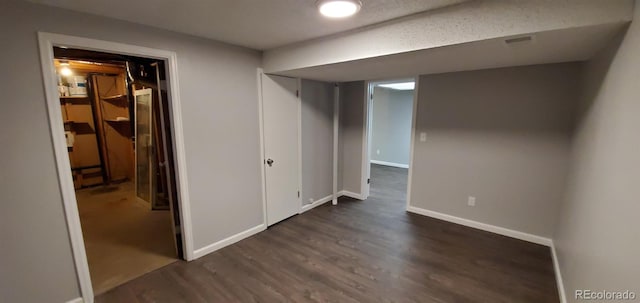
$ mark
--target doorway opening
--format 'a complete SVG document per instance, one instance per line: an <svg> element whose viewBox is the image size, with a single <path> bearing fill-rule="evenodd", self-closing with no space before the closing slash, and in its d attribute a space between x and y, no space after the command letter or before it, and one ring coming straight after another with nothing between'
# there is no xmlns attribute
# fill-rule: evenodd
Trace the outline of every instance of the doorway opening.
<svg viewBox="0 0 640 303"><path fill-rule="evenodd" d="M175 163L167 89L168 78L164 60L54 46L53 51L59 99L68 155L89 269L94 294L100 294L137 277L183 258L183 248L176 181Z"/></svg>
<svg viewBox="0 0 640 303"><path fill-rule="evenodd" d="M365 170L363 184L365 197L372 195L398 205L404 208L407 200L409 167L411 162L412 136L413 123L416 100L415 91L415 78L389 81L370 82L367 88L366 107L366 140L364 162Z"/></svg>

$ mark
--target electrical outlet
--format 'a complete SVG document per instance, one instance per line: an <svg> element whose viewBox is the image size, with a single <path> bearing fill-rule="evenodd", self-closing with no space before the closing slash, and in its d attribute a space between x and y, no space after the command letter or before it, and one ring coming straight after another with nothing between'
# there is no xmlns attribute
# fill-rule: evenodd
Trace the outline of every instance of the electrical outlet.
<svg viewBox="0 0 640 303"><path fill-rule="evenodd" d="M468 199L468 206L473 206L471 207L475 206L476 202L476 198L473 196L469 196Z"/></svg>
<svg viewBox="0 0 640 303"><path fill-rule="evenodd" d="M376 151L377 156L378 155L380 155L380 151L378 148Z"/></svg>
<svg viewBox="0 0 640 303"><path fill-rule="evenodd" d="M421 132L420 135L420 139L419 137L420 142L426 142L427 136L426 132Z"/></svg>
<svg viewBox="0 0 640 303"><path fill-rule="evenodd" d="M314 201L313 198L309 198L309 202L311 205Z"/></svg>

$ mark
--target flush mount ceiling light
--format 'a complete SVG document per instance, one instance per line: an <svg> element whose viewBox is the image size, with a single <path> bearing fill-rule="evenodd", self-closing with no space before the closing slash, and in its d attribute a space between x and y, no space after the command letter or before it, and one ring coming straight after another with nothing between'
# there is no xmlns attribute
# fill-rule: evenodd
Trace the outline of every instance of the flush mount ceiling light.
<svg viewBox="0 0 640 303"><path fill-rule="evenodd" d="M316 3L321 14L324 16L331 18L343 18L351 16L358 12L362 6L362 2L358 0L318 0Z"/></svg>
<svg viewBox="0 0 640 303"><path fill-rule="evenodd" d="M401 83L395 83L383 84L379 84L378 86L386 88L388 88L396 90L413 90L415 87L415 82L403 82Z"/></svg>

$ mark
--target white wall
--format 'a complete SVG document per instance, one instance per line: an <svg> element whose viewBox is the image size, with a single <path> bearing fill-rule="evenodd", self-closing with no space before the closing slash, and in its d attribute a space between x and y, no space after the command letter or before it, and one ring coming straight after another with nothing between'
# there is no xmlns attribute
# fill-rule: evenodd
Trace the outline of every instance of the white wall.
<svg viewBox="0 0 640 303"><path fill-rule="evenodd" d="M578 94L579 65L574 63L507 68L422 76L419 82L411 196L411 206L548 238L552 235L564 189L570 149L570 136ZM467 206L468 195L477 197L475 208ZM420 132L426 132L427 142L419 142Z"/></svg>
<svg viewBox="0 0 640 303"><path fill-rule="evenodd" d="M566 198L560 213L554 239L568 302L579 302L574 298L575 290L582 289L618 291L630 290L640 297L640 221L637 216L640 212L640 117L640 58L637 53L640 48L640 5L635 5L635 20L624 36L614 42L600 55L585 65L585 76L580 120L573 141L572 165Z"/></svg>
<svg viewBox="0 0 640 303"><path fill-rule="evenodd" d="M397 90L376 86L373 93L371 129L371 149L370 153L372 161L380 161L408 166L409 162L414 90Z"/></svg>
<svg viewBox="0 0 640 303"><path fill-rule="evenodd" d="M59 33L175 51L177 55L189 184L192 212L195 250L263 223L261 193L256 69L260 64L260 52L124 22L16 1L1 1L0 6L0 38L3 42L0 63L3 73L0 89L3 93L0 105L0 139L3 151L0 160L0 188L3 209L0 213L0 269L0 302L63 302L80 296L63 210L46 110L43 84L38 52L37 31Z"/></svg>
<svg viewBox="0 0 640 303"><path fill-rule="evenodd" d="M302 143L302 204L309 204L333 194L333 123L334 83L302 80L301 94L302 110L301 108Z"/></svg>

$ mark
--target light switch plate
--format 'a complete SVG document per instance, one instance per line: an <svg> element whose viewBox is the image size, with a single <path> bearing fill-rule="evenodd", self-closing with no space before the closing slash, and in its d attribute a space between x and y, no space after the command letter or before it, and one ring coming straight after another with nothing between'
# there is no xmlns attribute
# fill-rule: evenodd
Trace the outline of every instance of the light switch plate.
<svg viewBox="0 0 640 303"><path fill-rule="evenodd" d="M427 136L426 132L421 132L420 135L420 142L426 142Z"/></svg>

